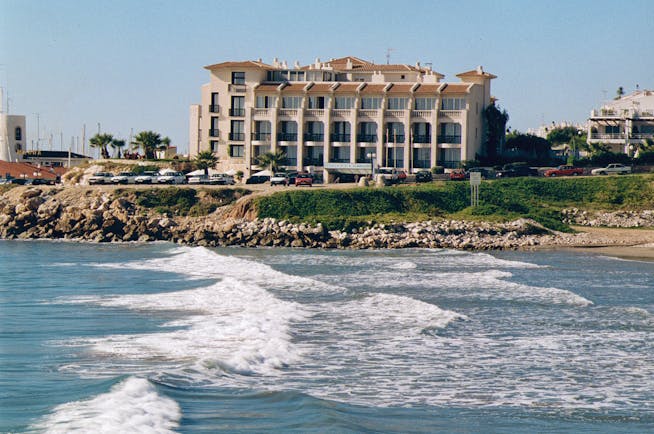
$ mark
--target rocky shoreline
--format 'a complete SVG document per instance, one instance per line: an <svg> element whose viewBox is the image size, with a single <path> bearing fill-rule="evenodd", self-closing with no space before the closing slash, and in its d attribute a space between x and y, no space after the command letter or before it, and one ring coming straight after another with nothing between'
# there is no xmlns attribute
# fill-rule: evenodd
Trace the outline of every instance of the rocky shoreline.
<svg viewBox="0 0 654 434"><path fill-rule="evenodd" d="M256 219L251 208L251 200L247 198L202 217L166 217L153 210L139 206L135 200L127 194L117 195L110 191L96 190L52 189L31 187L10 189L1 196L0 209L0 239L63 239L98 242L169 241L181 244L208 246L286 247L340 249L403 248L447 248L471 250L522 249L543 246L577 246L610 245L615 241L604 239L590 238L585 234L567 234L550 231L532 220L522 219L506 223L473 222L450 220L374 225L349 232L328 230L321 225L298 224L272 219ZM563 213L569 223L606 221L596 218L590 219L580 210ZM616 221L625 224L622 213Z"/></svg>

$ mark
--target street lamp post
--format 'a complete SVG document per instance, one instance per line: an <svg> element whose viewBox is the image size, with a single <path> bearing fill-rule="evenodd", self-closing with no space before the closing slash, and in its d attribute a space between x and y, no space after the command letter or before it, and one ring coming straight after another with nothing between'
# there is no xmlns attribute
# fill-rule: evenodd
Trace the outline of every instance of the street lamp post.
<svg viewBox="0 0 654 434"><path fill-rule="evenodd" d="M376 157L376 153L372 152L368 152L370 153L367 153L367 157L370 159L371 165L371 180L373 179L374 175L374 158Z"/></svg>

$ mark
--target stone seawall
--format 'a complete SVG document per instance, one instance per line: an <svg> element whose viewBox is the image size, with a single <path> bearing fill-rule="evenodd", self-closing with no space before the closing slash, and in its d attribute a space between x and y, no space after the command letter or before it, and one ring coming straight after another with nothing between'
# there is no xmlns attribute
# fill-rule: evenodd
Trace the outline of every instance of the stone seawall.
<svg viewBox="0 0 654 434"><path fill-rule="evenodd" d="M163 240L183 244L210 246L250 246L368 249L366 248L405 248L409 247L465 249L476 250L529 248L540 246L564 246L593 244L591 240L571 234L553 233L532 220L522 219L506 223L471 222L450 220L378 225L356 229L350 232L330 231L321 225L298 224L272 219L253 219L252 208L242 201L203 217L166 217L152 210L139 206L133 196L109 190L89 189L82 191L72 188L56 189L19 187L0 194L0 239L64 239L100 242L154 241Z"/></svg>

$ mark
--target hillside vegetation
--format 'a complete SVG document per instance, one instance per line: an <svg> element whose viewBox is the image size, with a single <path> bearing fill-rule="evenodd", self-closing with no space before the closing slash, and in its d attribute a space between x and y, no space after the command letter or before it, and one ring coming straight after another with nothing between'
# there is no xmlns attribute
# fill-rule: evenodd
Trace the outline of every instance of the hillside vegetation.
<svg viewBox="0 0 654 434"><path fill-rule="evenodd" d="M453 218L475 220L503 221L523 217L531 218L552 229L570 231L561 221L561 209L571 207L599 210L627 209L631 210L654 209L654 175L634 175L628 176L570 178L565 179L527 178L517 178L482 182L480 189L480 207L470 208L470 188L467 182L442 182L415 186L411 185L377 189L361 188L346 190L327 189L286 191L256 198L259 218L270 217L294 221L321 222L331 229L349 229L370 223L384 223L441 218Z"/></svg>

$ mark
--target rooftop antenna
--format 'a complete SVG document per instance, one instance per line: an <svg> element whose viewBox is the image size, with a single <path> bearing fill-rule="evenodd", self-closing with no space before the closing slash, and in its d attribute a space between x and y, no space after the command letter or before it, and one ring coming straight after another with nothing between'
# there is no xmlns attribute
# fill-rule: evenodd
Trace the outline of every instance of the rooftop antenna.
<svg viewBox="0 0 654 434"><path fill-rule="evenodd" d="M390 60L391 52L395 51L395 49L391 48L387 48L386 52L386 56L387 64L390 64Z"/></svg>

